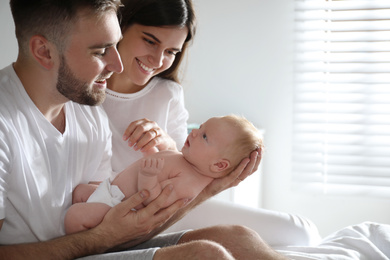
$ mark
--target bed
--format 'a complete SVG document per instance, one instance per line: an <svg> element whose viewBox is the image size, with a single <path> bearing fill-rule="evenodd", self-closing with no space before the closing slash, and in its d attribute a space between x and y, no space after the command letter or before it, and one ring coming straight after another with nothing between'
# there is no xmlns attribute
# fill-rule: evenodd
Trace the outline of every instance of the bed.
<svg viewBox="0 0 390 260"><path fill-rule="evenodd" d="M390 225L370 222L366 222L356 225L352 225L344 228L324 238L321 237L315 224L305 217L286 213L240 206L229 203L211 199L196 208L180 221L166 231L168 232L185 229L193 229L222 224L240 224L245 225L257 231L260 235L269 245L282 254L292 259L306 260L313 259L352 260L350 259L369 260L390 260Z"/></svg>

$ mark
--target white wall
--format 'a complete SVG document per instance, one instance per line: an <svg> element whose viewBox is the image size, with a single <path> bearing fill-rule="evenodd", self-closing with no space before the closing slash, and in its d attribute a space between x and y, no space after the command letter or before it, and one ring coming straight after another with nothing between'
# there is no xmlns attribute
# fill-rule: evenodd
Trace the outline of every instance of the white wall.
<svg viewBox="0 0 390 260"><path fill-rule="evenodd" d="M263 204L265 208L300 214L308 217L316 223L323 235L345 226L368 220L390 224L389 200L358 197L316 196L294 192L290 190L291 147L293 71L292 59L293 43L293 0L194 0L198 18L198 32L190 52L184 85L186 97L186 103L189 110L191 122L202 122L211 116L232 113L243 114L258 126L266 129L265 142L267 149L263 162ZM9 10L8 3L0 2L0 68L15 60L17 51L13 25Z"/></svg>
<svg viewBox="0 0 390 260"><path fill-rule="evenodd" d="M0 1L0 59L0 69L6 66L13 61L15 61L17 56L17 42L15 36L14 30L15 30L13 22L9 5L9 1Z"/></svg>

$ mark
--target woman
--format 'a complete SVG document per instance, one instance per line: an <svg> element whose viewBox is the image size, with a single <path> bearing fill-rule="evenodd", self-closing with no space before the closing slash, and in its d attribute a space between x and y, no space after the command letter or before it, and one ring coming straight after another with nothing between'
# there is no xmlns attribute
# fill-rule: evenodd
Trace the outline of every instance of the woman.
<svg viewBox="0 0 390 260"><path fill-rule="evenodd" d="M118 173L142 156L140 149L146 154L155 152L157 150L176 149L181 150L187 135L187 123L188 113L184 106L182 87L178 83L179 66L195 33L195 16L191 0L124 0L120 16L123 38L118 47L125 70L120 74L115 74L109 79L106 99L103 106L110 120L110 126L113 133L113 170ZM257 170L261 157L260 150L252 153L250 158L244 159L234 173L228 177L211 183L194 204L198 203L230 187L237 185L248 176ZM131 150L128 145L133 146Z"/></svg>
<svg viewBox="0 0 390 260"><path fill-rule="evenodd" d="M110 126L113 133L113 170L118 173L142 156L140 150L146 154L159 150L174 149L180 150L187 135L187 125L188 113L185 108L182 88L178 83L179 66L195 33L195 17L191 0L123 0L124 8L122 8L120 17L123 39L117 46L122 59L124 70L121 74L115 74L109 79L106 99L103 106L110 120ZM196 206L217 193L230 187L235 186L258 168L261 155L257 151L252 153L250 158L245 158L235 170L226 177L214 181L210 184L191 202L181 209L161 227L153 230L149 236L157 234L180 218ZM230 236L230 226L224 227L211 227L212 232L207 231L181 232L168 236L172 244L181 244L190 241L204 238L210 240L209 234L217 241L228 241L235 240L234 245L244 242L238 235ZM254 240L255 253L259 253L258 240ZM246 253L250 251L239 249L240 253ZM139 210L136 214L144 212L146 208ZM169 245L163 238L165 245ZM156 248L151 251L156 253ZM129 145L134 147L130 150Z"/></svg>
<svg viewBox="0 0 390 260"><path fill-rule="evenodd" d="M186 50L195 33L195 17L193 8L190 0L151 0L145 1L135 0L123 1L124 7L121 12L121 23L123 38L118 47L125 70L120 74L115 74L109 79L106 99L103 106L110 120L110 126L113 133L113 171L118 172L143 156L139 149L145 154L158 150L175 149L180 150L184 143L187 133L187 125L188 113L184 106L184 95L178 79L179 67ZM133 149L128 148L133 145Z"/></svg>

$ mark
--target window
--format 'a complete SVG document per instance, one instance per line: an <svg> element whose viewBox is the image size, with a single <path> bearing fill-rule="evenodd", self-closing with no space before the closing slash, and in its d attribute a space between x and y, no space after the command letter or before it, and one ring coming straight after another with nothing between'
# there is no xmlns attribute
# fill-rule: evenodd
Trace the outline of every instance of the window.
<svg viewBox="0 0 390 260"><path fill-rule="evenodd" d="M295 23L296 33L295 86L294 94L293 174L292 181L295 188L308 190L329 194L354 194L390 197L390 0L328 0L296 0L295 7L296 19Z"/></svg>

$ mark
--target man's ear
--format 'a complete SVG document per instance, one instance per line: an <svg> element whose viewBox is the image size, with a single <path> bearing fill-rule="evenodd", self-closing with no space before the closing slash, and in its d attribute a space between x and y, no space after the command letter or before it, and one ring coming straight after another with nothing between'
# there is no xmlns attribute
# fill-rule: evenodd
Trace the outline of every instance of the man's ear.
<svg viewBox="0 0 390 260"><path fill-rule="evenodd" d="M225 170L230 167L230 161L226 159L219 159L218 161L214 163L211 167L211 170L214 172L221 172Z"/></svg>
<svg viewBox="0 0 390 260"><path fill-rule="evenodd" d="M31 54L36 61L42 66L48 70L52 69L54 65L53 56L52 58L53 52L52 47L53 45L49 43L49 42L45 37L38 35L34 35L36 36L31 37L29 44Z"/></svg>

